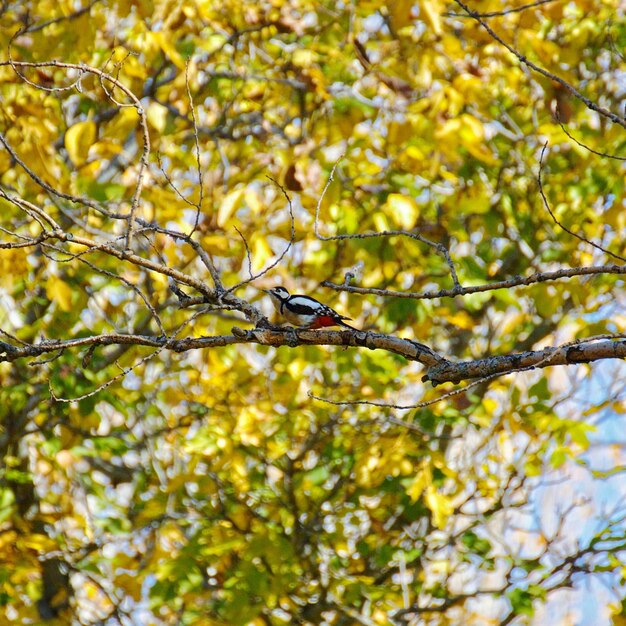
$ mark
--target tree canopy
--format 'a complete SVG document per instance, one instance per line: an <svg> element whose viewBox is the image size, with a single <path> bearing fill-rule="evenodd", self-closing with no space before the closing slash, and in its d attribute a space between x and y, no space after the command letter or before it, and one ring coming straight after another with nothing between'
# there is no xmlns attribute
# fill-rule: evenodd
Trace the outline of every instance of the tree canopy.
<svg viewBox="0 0 626 626"><path fill-rule="evenodd" d="M623 428L626 374L624 155L626 144L626 15L619 0L440 0L339 2L322 0L117 0L10 0L0 3L0 553L0 616L15 623L145 624L626 624L626 545ZM353 319L358 330L297 330L283 328L263 290L278 284L315 297Z"/></svg>

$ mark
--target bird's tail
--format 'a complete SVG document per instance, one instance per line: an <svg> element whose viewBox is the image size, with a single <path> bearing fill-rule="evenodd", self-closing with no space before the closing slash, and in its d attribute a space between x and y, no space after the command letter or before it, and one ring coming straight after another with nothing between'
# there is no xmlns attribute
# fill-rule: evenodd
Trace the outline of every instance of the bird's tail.
<svg viewBox="0 0 626 626"><path fill-rule="evenodd" d="M344 322L343 319L347 319L351 320L351 318L344 318L342 319L337 319L336 322L340 325L352 330L356 331L360 330Z"/></svg>

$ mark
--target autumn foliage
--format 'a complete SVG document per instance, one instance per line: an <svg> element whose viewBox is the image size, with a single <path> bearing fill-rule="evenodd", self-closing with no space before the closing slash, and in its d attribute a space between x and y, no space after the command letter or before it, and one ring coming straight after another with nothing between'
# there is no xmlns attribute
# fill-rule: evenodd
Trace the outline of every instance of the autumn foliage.
<svg viewBox="0 0 626 626"><path fill-rule="evenodd" d="M0 2L0 623L279 625L284 624L624 624L624 404L626 212L624 208L626 15L619 0L462 1L122 0ZM359 330L285 332L262 290L278 284L314 296L353 319Z"/></svg>

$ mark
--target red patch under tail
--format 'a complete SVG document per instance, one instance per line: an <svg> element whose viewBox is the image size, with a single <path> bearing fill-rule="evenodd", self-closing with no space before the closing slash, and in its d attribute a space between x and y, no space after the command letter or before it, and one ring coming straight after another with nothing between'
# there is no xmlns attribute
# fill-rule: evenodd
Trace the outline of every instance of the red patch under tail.
<svg viewBox="0 0 626 626"><path fill-rule="evenodd" d="M353 330L357 330L343 321L342 319L330 316L324 315L319 317L308 327L311 329L316 329L334 326L340 325Z"/></svg>
<svg viewBox="0 0 626 626"><path fill-rule="evenodd" d="M327 327L338 325L338 321L331 316L324 315L317 317L315 321L308 328L315 329Z"/></svg>

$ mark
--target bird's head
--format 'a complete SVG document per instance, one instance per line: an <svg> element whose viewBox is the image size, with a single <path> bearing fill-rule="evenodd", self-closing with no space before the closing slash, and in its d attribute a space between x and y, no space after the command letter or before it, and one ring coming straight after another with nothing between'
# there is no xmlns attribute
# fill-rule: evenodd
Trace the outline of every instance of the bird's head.
<svg viewBox="0 0 626 626"><path fill-rule="evenodd" d="M275 304L279 304L284 302L288 299L290 295L288 290L281 286L277 286L265 291L270 295L270 296Z"/></svg>

